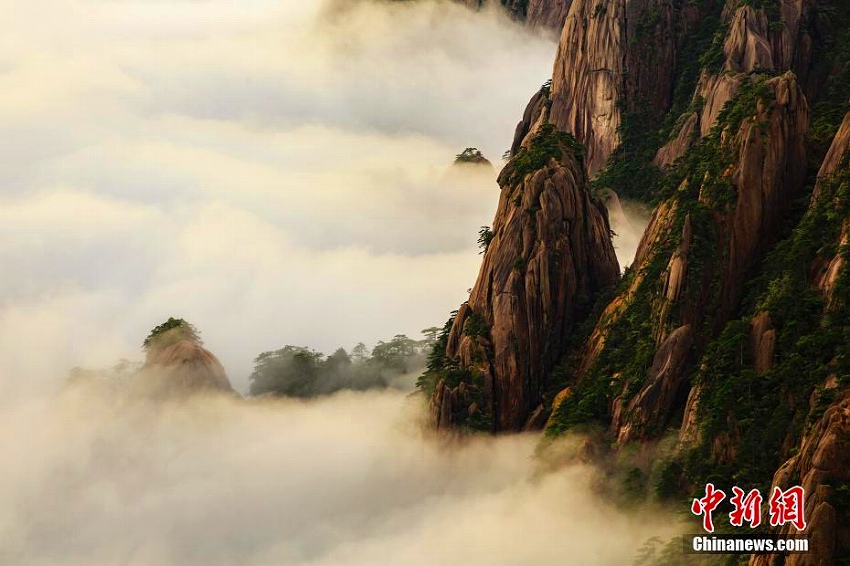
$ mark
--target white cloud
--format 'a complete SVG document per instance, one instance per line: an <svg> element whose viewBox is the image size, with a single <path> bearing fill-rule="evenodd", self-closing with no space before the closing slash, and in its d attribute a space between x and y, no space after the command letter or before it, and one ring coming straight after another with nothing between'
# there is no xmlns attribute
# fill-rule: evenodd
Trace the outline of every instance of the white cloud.
<svg viewBox="0 0 850 566"><path fill-rule="evenodd" d="M28 373L55 380L67 367L105 357L93 344L110 343L116 354L138 357L137 342L161 319L173 314L193 321L241 388L258 352L292 342L327 350L440 324L474 282L479 260L475 248L478 226L490 223L498 194L494 171L464 176L447 172L454 155L467 146L480 146L494 162L508 145L527 98L548 75L555 46L550 39L529 32L494 10L476 14L450 2L188 1L33 0L8 2L2 9L5 49L0 52L0 261L6 267L0 294L0 330L4 352L19 352L30 347L15 327L23 320L50 320L49 328L31 329L57 353ZM17 355L15 371L30 357Z"/></svg>
<svg viewBox="0 0 850 566"><path fill-rule="evenodd" d="M537 439L524 436L472 440L456 447L421 435L417 423L423 416L399 394L344 394L312 403L218 400L149 407L92 388L56 395L70 366L106 367L121 357L140 358L140 342L151 328L172 314L192 321L242 391L256 354L292 343L328 351L437 325L464 299L478 272L477 229L491 221L498 196L494 171L462 172L448 168L456 152L477 145L495 162L508 144L527 99L549 74L555 46L492 10L476 14L449 2L209 0L13 0L0 6L0 236L0 444L5 462L0 485L0 562L19 564L282 564L304 566L393 564L498 564L624 563L645 538L674 529L665 521L616 511L591 492L593 470L580 466L541 475L530 460Z"/></svg>
<svg viewBox="0 0 850 566"><path fill-rule="evenodd" d="M637 547L654 535L672 537L678 525L646 509L629 513L614 508L593 492L595 469L576 464L543 474L531 459L537 440L534 436L474 438L457 444L425 435L416 427L417 409L400 394L340 394L317 402L247 402L212 398L155 406L118 400L111 392L90 388L66 393L60 400L33 401L9 411L0 438L6 464L0 479L0 536L4 537L0 558L14 564L149 564L184 566L203 564L334 566L467 564L471 566L513 566L517 564L579 564L588 566L630 563Z"/></svg>

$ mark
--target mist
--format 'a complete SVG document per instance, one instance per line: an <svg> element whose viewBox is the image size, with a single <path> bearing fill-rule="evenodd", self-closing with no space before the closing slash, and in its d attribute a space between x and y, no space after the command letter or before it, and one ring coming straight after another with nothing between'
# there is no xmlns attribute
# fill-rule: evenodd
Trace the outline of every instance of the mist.
<svg viewBox="0 0 850 566"><path fill-rule="evenodd" d="M491 223L499 195L495 168L451 166L456 153L477 146L494 164L508 146L527 99L550 76L556 42L511 20L495 7L475 12L448 1L116 0L14 0L3 5L4 49L0 54L0 311L0 443L4 462L0 490L0 564L368 566L385 563L413 565L628 564L644 540L675 534L679 526L659 510L615 508L597 489L600 470L571 458L556 468L540 465L537 435L458 439L433 436L425 430L425 400L408 394L417 373L405 371L376 376L388 390L331 392L352 381L348 373L307 400L205 396L161 402L129 398L123 390L149 330L170 316L186 318L200 328L205 345L220 358L236 390L246 392L256 356L294 343L327 352L439 326L465 298L479 270L478 228ZM612 221L621 263L634 256L642 215L626 212ZM119 372L87 373L67 386L68 369L109 367L119 358L130 359Z"/></svg>
<svg viewBox="0 0 850 566"><path fill-rule="evenodd" d="M5 270L0 296L0 370L19 378L2 385L37 389L74 366L103 367L119 357L139 358L138 337L169 316L184 317L203 329L205 343L220 357L236 387L244 392L255 355L288 344L303 344L325 351L363 341L370 345L398 333L416 336L421 329L442 324L474 282L480 260L476 244L478 228L491 222L498 198L495 170L460 177L446 174L457 153L474 145L495 163L509 144L526 102L550 74L556 46L552 38L530 31L495 9L473 12L450 1L420 0L416 2L224 0L160 2L91 0L4 2L4 49L0 56L0 258ZM37 356L33 344L52 355Z"/></svg>
<svg viewBox="0 0 850 566"><path fill-rule="evenodd" d="M5 409L0 444L4 449L4 472L0 477L0 562L7 564L64 564L180 565L203 564L286 565L459 564L482 565L561 564L582 566L630 564L636 549L650 537L672 535L677 525L645 509L629 513L615 509L592 490L597 470L577 462L548 472L535 463L536 435L458 440L432 437L421 428L422 403L399 392L340 393L320 400L241 400L230 397L204 397L156 404L124 397L95 380L72 387L58 397L38 397Z"/></svg>
<svg viewBox="0 0 850 566"><path fill-rule="evenodd" d="M641 240L650 221L651 213L647 206L639 202L619 198L611 193L606 199L611 228L614 233L612 240L620 266L624 269L632 264Z"/></svg>

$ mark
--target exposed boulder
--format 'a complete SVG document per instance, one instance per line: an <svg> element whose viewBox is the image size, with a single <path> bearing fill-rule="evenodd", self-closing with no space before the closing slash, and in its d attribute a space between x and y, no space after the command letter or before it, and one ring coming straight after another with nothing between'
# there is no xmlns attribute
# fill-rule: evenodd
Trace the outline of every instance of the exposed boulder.
<svg viewBox="0 0 850 566"><path fill-rule="evenodd" d="M145 382L141 387L151 393L159 395L178 395L202 392L234 392L222 365L214 355L196 342L184 339L158 350L149 356L136 380Z"/></svg>
<svg viewBox="0 0 850 566"><path fill-rule="evenodd" d="M144 343L147 354L145 364L131 379L130 388L132 394L159 397L183 396L203 392L214 392L235 393L222 365L214 355L204 348L196 330L192 325L181 319L171 318L153 330Z"/></svg>

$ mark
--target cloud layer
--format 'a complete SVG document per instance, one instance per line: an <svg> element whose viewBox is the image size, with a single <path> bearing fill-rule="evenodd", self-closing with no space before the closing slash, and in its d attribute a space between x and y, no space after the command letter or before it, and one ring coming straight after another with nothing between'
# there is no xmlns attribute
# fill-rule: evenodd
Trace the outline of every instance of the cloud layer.
<svg viewBox="0 0 850 566"><path fill-rule="evenodd" d="M254 354L290 343L330 350L441 324L474 281L479 257L474 253L478 226L490 223L497 198L495 171L463 176L446 173L455 153L468 146L478 146L495 162L507 144L527 98L548 76L555 47L551 39L530 33L494 10L474 13L449 2L285 1L178 1L37 0L3 5L5 49L0 54L0 261L5 269L0 295L0 372L30 382L53 379L72 365L105 365L119 356L138 357L138 339L171 314L193 321L242 389Z"/></svg>
<svg viewBox="0 0 850 566"><path fill-rule="evenodd" d="M595 469L576 464L549 473L537 472L532 457L538 439L533 436L470 439L462 444L424 436L417 424L419 404L398 393L345 393L313 402L204 399L158 406L118 400L113 391L93 387L68 391L59 399L35 400L8 411L0 435L5 465L0 480L0 562L19 565L60 563L66 566L104 564L182 566L205 565L370 566L374 564L504 566L523 564L561 564L589 566L631 563L636 548L652 536L671 536L676 527L646 511L630 514L614 509L591 491Z"/></svg>

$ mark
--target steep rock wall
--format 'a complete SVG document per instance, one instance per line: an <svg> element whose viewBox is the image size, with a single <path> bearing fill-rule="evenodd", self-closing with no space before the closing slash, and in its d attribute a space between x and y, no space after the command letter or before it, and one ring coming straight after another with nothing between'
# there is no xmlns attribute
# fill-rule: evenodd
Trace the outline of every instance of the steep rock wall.
<svg viewBox="0 0 850 566"><path fill-rule="evenodd" d="M578 358L576 382L597 371L591 379L603 379L613 374L610 408L611 431L621 444L660 433L685 403L688 386L686 366L725 325L740 301L748 273L779 237L780 226L795 195L802 189L805 176L804 136L808 126L808 104L794 76L790 74L747 86L748 98L722 116L729 126L718 129L698 147L689 161L681 164L675 192L656 209L642 241L627 285L605 310ZM643 344L632 352L617 337L634 333ZM559 411L577 410L568 403Z"/></svg>
<svg viewBox="0 0 850 566"><path fill-rule="evenodd" d="M563 346L571 331L587 314L600 290L615 283L619 275L619 268L611 241L609 224L604 207L590 196L581 162L580 147L568 136L550 128L544 130L504 168L499 179L502 190L489 244L476 282L469 299L458 311L448 338L446 358L459 360L460 367L470 369L474 382L483 389L483 405L474 409L491 413L493 430L521 430L543 403L542 395L549 372L562 355ZM469 406L455 406L470 397L458 386L448 386L443 382L438 385L434 401L435 418L442 427L456 419L445 416L467 413ZM546 416L538 410L532 421L541 427ZM536 164L529 161L535 156L540 159Z"/></svg>

